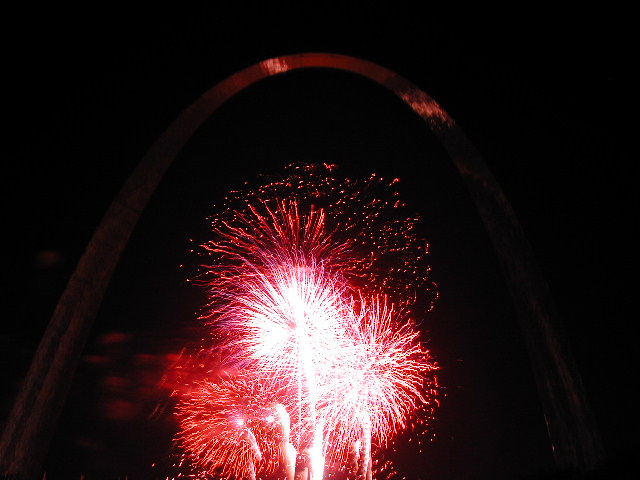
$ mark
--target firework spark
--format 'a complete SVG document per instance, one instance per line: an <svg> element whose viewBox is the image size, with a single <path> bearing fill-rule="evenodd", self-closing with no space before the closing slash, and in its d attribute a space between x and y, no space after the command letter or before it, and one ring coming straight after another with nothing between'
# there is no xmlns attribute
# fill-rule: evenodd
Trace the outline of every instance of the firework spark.
<svg viewBox="0 0 640 480"><path fill-rule="evenodd" d="M201 279L210 292L210 302L203 317L217 344L217 355L235 376L196 382L181 393L177 413L181 427L176 441L203 473L244 479L274 473L292 479L294 470L309 479L321 479L327 467L331 473L351 469L355 478L372 478L372 445L383 449L394 434L404 429L417 409L431 403L430 374L437 367L419 341L419 332L406 312L416 286L423 288L427 283L423 260L427 245L412 232L414 219L400 220L388 214L390 204L364 194L367 189L346 180L347 187L308 168L304 182L297 174L249 193L233 194L224 213L213 218L214 239L203 246L212 258ZM381 274L388 262L394 265Z"/></svg>

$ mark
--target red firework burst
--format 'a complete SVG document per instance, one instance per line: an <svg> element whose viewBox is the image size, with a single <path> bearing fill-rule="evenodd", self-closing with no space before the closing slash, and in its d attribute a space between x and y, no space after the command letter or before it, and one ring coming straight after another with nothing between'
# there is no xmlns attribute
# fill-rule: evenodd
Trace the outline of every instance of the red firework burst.
<svg viewBox="0 0 640 480"><path fill-rule="evenodd" d="M255 478L256 473L272 473L279 463L279 446L282 436L282 427L276 420L276 404L269 400L269 396L258 384L242 379L219 381L215 383L204 380L196 383L193 387L182 394L176 412L180 422L180 430L176 438L187 454L191 462L204 474L225 478Z"/></svg>
<svg viewBox="0 0 640 480"><path fill-rule="evenodd" d="M352 233L359 222L372 236L371 219L362 222L353 211L347 218L344 212L350 201L363 207L362 196L345 194L344 189L336 202L327 202L316 187L314 198L326 204L325 208L304 207L295 194L288 201L263 199L260 195L245 195L244 208L230 208L212 220L215 239L204 246L214 260L203 275L212 300L204 316L223 358L237 373L233 380L199 382L182 394L177 413L181 427L177 439L189 458L207 474L242 477L279 471L291 479L298 454L297 469L306 469L308 478L321 479L327 462L333 472L355 461L357 476L371 474L371 445L385 446L392 435L405 427L415 410L430 403L433 392L429 374L437 368L421 344L414 323L396 310L384 291L401 289L400 302L406 307L411 296L406 293L415 282L398 283L401 268L391 269L388 278L367 272L390 252L400 252L416 273L420 262L414 258L409 263L408 252L426 253L426 245L419 249L415 235L406 234L413 220L409 219L399 229L397 221L383 222L376 237L367 241L339 238L344 231ZM364 209L368 217L379 218L386 205L374 199ZM378 245L367 255L358 254L363 244ZM269 194L283 186L282 182L259 191ZM277 410L278 428L263 419L272 417ZM339 218L330 229L327 219Z"/></svg>

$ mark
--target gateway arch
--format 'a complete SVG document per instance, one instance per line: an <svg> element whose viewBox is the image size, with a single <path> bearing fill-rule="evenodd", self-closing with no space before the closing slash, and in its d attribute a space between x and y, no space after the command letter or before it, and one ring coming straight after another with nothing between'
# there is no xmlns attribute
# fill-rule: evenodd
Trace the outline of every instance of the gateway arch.
<svg viewBox="0 0 640 480"><path fill-rule="evenodd" d="M182 148L196 131L222 104L246 88L264 79L300 69L321 68L345 71L360 75L386 87L423 118L444 147L467 186L491 240L509 289L527 348L544 412L552 449L559 468L591 470L603 459L602 446L585 397L580 377L556 328L558 315L546 283L536 264L531 248L513 211L500 186L470 141L450 116L428 95L405 78L377 64L355 57L326 53L306 53L268 59L231 75L205 93L182 113L153 144L111 204L74 271L47 327L9 418L0 443L0 474L18 478L40 478L40 470L92 324L118 261L140 216L166 171Z"/></svg>

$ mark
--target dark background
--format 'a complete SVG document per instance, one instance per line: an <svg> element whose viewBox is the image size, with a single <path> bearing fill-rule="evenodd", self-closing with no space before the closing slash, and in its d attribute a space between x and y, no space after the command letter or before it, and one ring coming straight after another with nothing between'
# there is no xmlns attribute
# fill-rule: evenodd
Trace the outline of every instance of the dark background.
<svg viewBox="0 0 640 480"><path fill-rule="evenodd" d="M0 423L5 421L14 396L64 285L107 207L141 157L172 120L209 88L241 68L278 55L316 51L340 53L364 58L396 71L427 92L461 125L499 181L525 229L552 290L607 451L606 471L627 472L634 468L637 370L634 355L632 288L637 271L634 263L638 168L630 153L635 127L632 106L632 28L625 12L515 13L462 18L397 8L279 9L218 8L203 2L190 8L119 9L111 4L78 12L56 7L10 10L2 35L5 135L3 145L3 294L6 307L0 335L1 380ZM524 347L492 249L470 199L447 156L422 121L408 107L380 86L345 72L314 70L269 79L244 91L215 113L182 151L146 210L118 267L96 323L47 462L48 478L117 478L163 478L176 472L171 466L172 419L166 412L168 390L160 388L163 372L181 348L198 336L194 315L204 296L185 282L199 261L189 251L208 236L206 218L229 190L266 173L278 173L293 161L338 163L346 175L400 177L402 197L423 216L422 229L431 246L432 276L442 295L422 323L431 350L441 364L441 409L431 431L435 436L422 454L408 446L396 468L408 478L534 478L554 471L543 419Z"/></svg>

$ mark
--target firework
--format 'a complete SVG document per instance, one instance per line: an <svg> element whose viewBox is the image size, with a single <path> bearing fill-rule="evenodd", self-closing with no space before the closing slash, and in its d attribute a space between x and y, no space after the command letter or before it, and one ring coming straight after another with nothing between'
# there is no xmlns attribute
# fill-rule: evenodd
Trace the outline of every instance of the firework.
<svg viewBox="0 0 640 480"><path fill-rule="evenodd" d="M413 232L414 218L399 219L388 211L399 207L366 194L368 189L347 180L345 185L306 167L304 181L298 173L255 190L230 195L227 208L212 219L214 239L203 246L212 259L199 279L209 291L210 303L202 316L215 341L217 358L224 358L222 370L235 372L232 378L196 382L179 395L178 414L181 428L176 440L191 460L204 474L246 478L277 473L290 479L295 471L309 479L322 479L326 467L335 472L352 467L352 475L358 478L371 478L373 444L382 449L395 433L405 428L413 412L430 402L429 373L437 367L419 341L419 333L407 313L416 289L433 293L434 288L426 288L425 245ZM368 187L380 183L369 179Z"/></svg>
<svg viewBox="0 0 640 480"><path fill-rule="evenodd" d="M411 320L401 316L388 301L386 297L375 296L370 299L361 299L354 304L346 317L347 325L345 342L331 369L332 374L323 382L323 413L327 424L328 452L333 463L338 464L347 457L350 449L357 443L368 449L372 438L383 448L393 434L405 428L410 415L418 406L430 403L425 387L429 372L437 368L418 340L419 334Z"/></svg>
<svg viewBox="0 0 640 480"><path fill-rule="evenodd" d="M181 427L178 437L180 445L185 449L191 461L205 474L227 478L232 477L255 478L256 473L271 473L278 464L282 430L276 421L277 408L275 403L269 401L269 396L261 388L259 384L249 382L245 379L235 379L216 382L200 381L182 395L176 411Z"/></svg>
<svg viewBox="0 0 640 480"><path fill-rule="evenodd" d="M334 272L348 278L351 286L369 294L376 293L390 295L398 305L407 306L414 304L417 294L425 311L430 309L438 295L437 287L429 278L429 266L427 262L428 244L417 232L419 217L408 211L396 188L400 179L386 180L374 173L365 179L350 179L335 175L336 165L293 164L288 167L286 176L267 179L267 183L232 192L228 195L224 209L212 219L213 234L217 239L214 244L224 243L230 233L229 227L244 229L252 243L259 234L254 228L265 231L265 238L270 238L275 229L282 229L286 226L295 227L296 220L284 218L282 213L266 212L263 206L281 204L295 204L304 215L323 220L316 233L322 232L325 242L311 242L324 254L316 257L332 267ZM267 222L259 225L251 221L243 223L252 216L252 209ZM290 238L298 240L303 232L292 227ZM292 249L277 236L274 240L288 250ZM224 273L211 268L210 274ZM302 250L309 252L309 245Z"/></svg>

